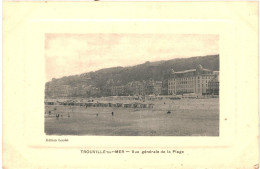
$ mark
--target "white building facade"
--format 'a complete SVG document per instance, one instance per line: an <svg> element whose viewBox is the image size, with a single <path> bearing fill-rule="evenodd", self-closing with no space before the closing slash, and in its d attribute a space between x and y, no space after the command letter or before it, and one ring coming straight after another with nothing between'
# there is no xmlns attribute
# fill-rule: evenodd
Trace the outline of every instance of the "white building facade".
<svg viewBox="0 0 260 169"><path fill-rule="evenodd" d="M183 71L175 72L172 68L170 74L168 81L168 94L171 95L176 95L190 93L194 93L200 95L207 94L208 85L209 81L215 77L215 76L211 70L205 69L200 65L198 65L196 69L187 70Z"/></svg>

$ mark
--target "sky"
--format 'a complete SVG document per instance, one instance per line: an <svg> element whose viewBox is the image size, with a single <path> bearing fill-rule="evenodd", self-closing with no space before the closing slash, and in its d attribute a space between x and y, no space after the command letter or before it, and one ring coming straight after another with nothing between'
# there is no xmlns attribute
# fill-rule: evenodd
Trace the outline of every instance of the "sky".
<svg viewBox="0 0 260 169"><path fill-rule="evenodd" d="M197 56L202 56L219 54L219 35L195 34L45 34L45 59L46 81L49 81L53 78L59 78L65 76L74 75L111 67L122 66L122 67L131 66L144 63L147 61L154 62L152 61L168 60L176 58L185 58Z"/></svg>

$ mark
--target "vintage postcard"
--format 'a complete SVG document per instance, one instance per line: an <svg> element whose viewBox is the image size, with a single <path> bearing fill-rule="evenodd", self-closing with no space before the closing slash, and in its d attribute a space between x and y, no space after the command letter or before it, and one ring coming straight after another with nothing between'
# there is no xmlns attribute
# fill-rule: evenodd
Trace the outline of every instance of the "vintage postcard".
<svg viewBox="0 0 260 169"><path fill-rule="evenodd" d="M224 168L231 169L258 168L258 2L251 1L235 2L53 2L4 2L3 39L3 168L10 168L184 168Z"/></svg>

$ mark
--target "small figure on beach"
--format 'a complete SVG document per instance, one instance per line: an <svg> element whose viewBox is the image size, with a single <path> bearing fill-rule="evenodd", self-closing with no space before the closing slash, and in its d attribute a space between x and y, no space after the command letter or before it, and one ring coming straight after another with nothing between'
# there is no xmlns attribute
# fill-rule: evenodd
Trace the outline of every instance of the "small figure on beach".
<svg viewBox="0 0 260 169"><path fill-rule="evenodd" d="M70 116L70 114L68 114L68 119Z"/></svg>
<svg viewBox="0 0 260 169"><path fill-rule="evenodd" d="M168 110L167 114L170 114L172 112Z"/></svg>
<svg viewBox="0 0 260 169"><path fill-rule="evenodd" d="M49 115L51 115L51 111L49 111Z"/></svg>
<svg viewBox="0 0 260 169"><path fill-rule="evenodd" d="M111 113L113 117L114 113L114 112Z"/></svg>
<svg viewBox="0 0 260 169"><path fill-rule="evenodd" d="M95 115L98 116L98 113Z"/></svg>

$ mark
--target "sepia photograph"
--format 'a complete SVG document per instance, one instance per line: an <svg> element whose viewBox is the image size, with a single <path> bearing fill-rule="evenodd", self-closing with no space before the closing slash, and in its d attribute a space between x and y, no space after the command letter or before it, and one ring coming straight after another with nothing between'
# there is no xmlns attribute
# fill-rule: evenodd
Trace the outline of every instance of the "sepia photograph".
<svg viewBox="0 0 260 169"><path fill-rule="evenodd" d="M86 135L109 136L219 136L219 64L219 36L215 34L45 34L45 68L46 72L45 95L44 129L46 135Z"/></svg>

